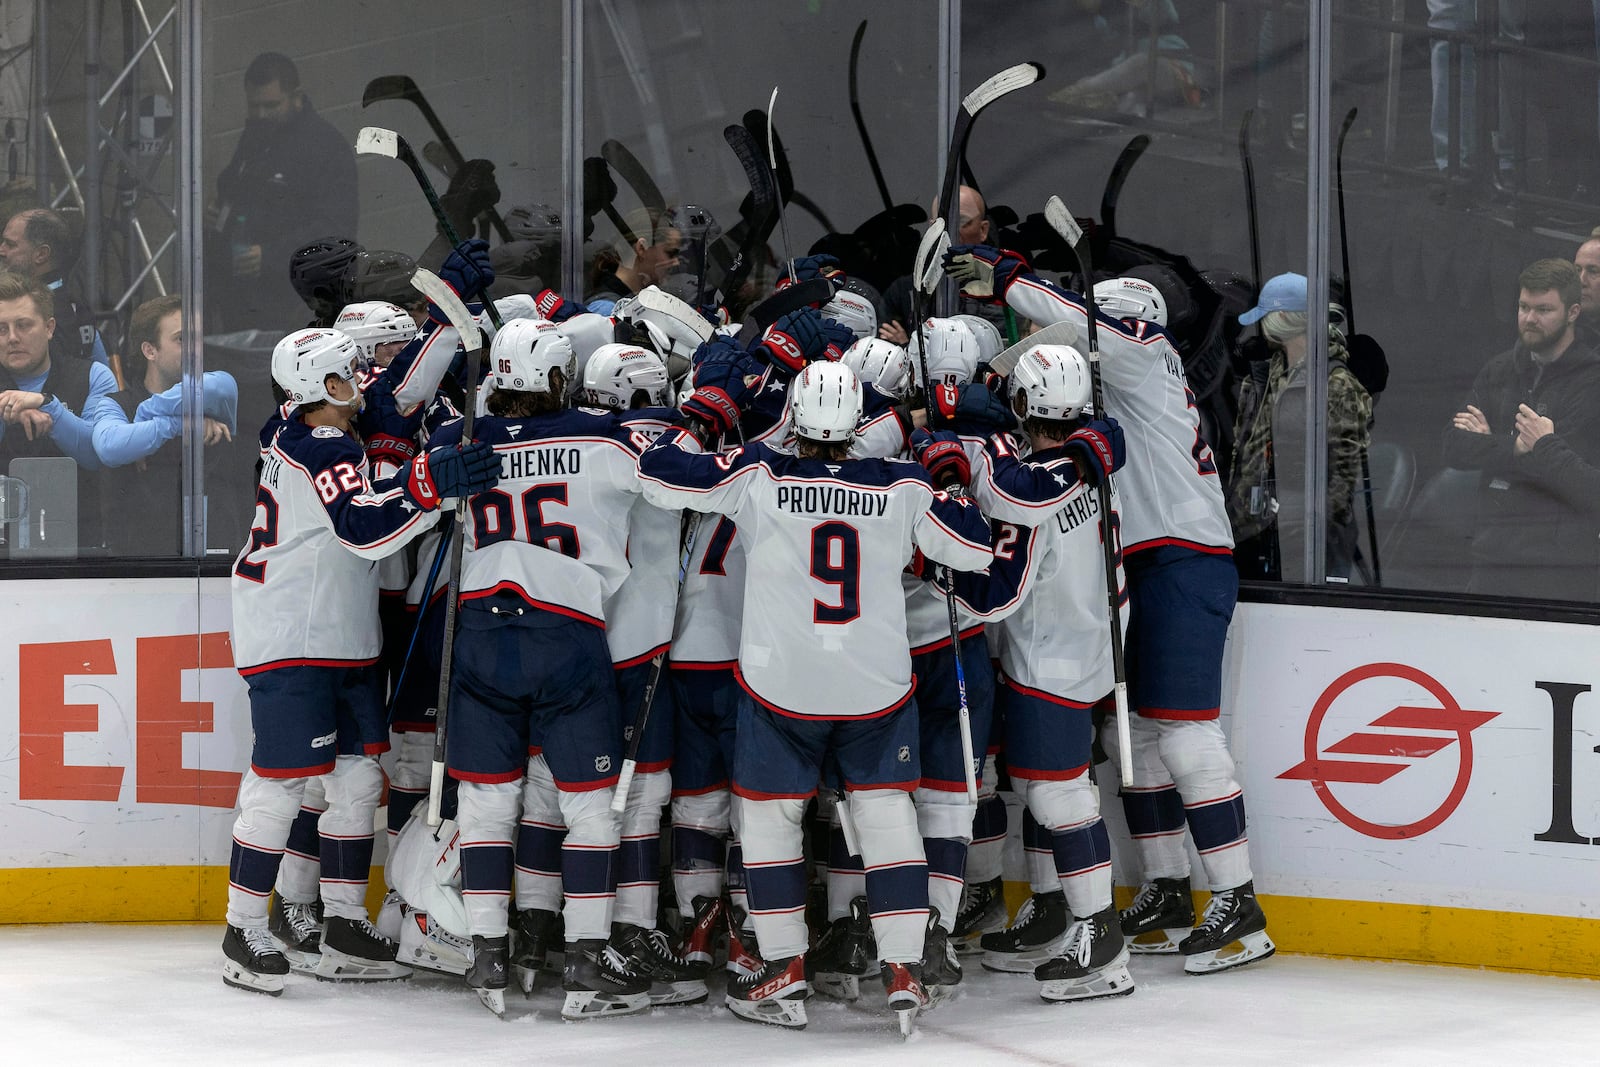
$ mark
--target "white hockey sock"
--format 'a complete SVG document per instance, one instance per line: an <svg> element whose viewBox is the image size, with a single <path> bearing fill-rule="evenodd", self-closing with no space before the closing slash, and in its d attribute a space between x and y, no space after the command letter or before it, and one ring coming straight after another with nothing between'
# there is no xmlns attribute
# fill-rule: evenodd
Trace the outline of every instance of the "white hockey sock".
<svg viewBox="0 0 1600 1067"><path fill-rule="evenodd" d="M352 919L368 919L366 896L374 845L373 834L374 820L383 789L383 774L375 757L339 755L333 771L322 777L328 805L319 822L321 872L320 889L326 915Z"/></svg>

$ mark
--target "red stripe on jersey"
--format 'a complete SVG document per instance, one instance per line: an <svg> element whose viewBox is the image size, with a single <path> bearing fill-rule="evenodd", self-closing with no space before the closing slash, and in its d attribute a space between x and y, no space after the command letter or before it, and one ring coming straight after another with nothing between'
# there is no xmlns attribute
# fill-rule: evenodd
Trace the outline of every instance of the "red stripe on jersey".
<svg viewBox="0 0 1600 1067"><path fill-rule="evenodd" d="M251 676L268 670L298 667L355 668L375 665L378 661L378 657L368 659L354 660L297 658L272 661L264 664L238 668L238 672L243 676Z"/></svg>
<svg viewBox="0 0 1600 1067"><path fill-rule="evenodd" d="M894 790L908 792L913 792L920 783L920 779L907 781L878 783L864 783L860 784L847 782L845 787L847 792L872 790Z"/></svg>
<svg viewBox="0 0 1600 1067"><path fill-rule="evenodd" d="M1009 678L998 679L1002 685L1024 695L1069 708L1086 710L1094 707L1099 701L1090 702L1086 703L1072 700L1040 690L1025 686Z"/></svg>
<svg viewBox="0 0 1600 1067"><path fill-rule="evenodd" d="M516 781L524 776L524 768L518 768L512 771L490 774L464 771L451 766L448 770L450 775L458 780L479 784L502 784Z"/></svg>
<svg viewBox="0 0 1600 1067"><path fill-rule="evenodd" d="M482 599L503 592L510 592L533 607L594 625L602 629L606 628L604 620L590 616L571 608L538 600L532 596L518 584L510 580L503 580L490 588L462 593L462 600Z"/></svg>
<svg viewBox="0 0 1600 1067"><path fill-rule="evenodd" d="M897 710L906 704L914 694L916 686L916 677L913 673L910 685L904 695L891 705L880 710L859 714L834 715L812 714L784 708L765 699L755 692L746 681L739 667L735 664L734 671L735 677L743 690L754 700L765 708L778 714L797 719L827 721L851 721L866 720L884 716Z"/></svg>
<svg viewBox="0 0 1600 1067"><path fill-rule="evenodd" d="M1205 709L1183 709L1155 708L1140 706L1137 710L1140 715L1148 718L1162 720L1195 721L1213 720L1219 718L1220 710L1217 706Z"/></svg>
<svg viewBox="0 0 1600 1067"><path fill-rule="evenodd" d="M719 661L688 661L673 659L668 664L670 670L700 671L737 670L737 660Z"/></svg>
<svg viewBox="0 0 1600 1067"><path fill-rule="evenodd" d="M735 795L745 799L758 801L765 800L790 800L797 799L804 800L816 795L817 790L813 788L807 792L793 794L767 793L742 787L735 783L730 791Z"/></svg>
<svg viewBox="0 0 1600 1067"><path fill-rule="evenodd" d="M931 643L915 647L910 650L912 656L923 655L943 650L951 645L950 637L944 637ZM959 637L964 641L982 634L984 630L984 624L978 623L959 633Z"/></svg>
<svg viewBox="0 0 1600 1067"><path fill-rule="evenodd" d="M613 670L618 671L651 661L658 655L664 655L670 647L670 642L662 644L656 648L629 659L618 662L613 662Z"/></svg>
<svg viewBox="0 0 1600 1067"><path fill-rule="evenodd" d="M1083 776L1087 772L1088 764L1065 770L1038 770L1019 767L1008 761L1007 769L1009 776L1028 780L1053 781L1062 781L1073 780Z"/></svg>
<svg viewBox="0 0 1600 1067"><path fill-rule="evenodd" d="M265 768L255 765L252 761L251 769L259 778L284 779L311 777L329 773L335 768L335 762L330 761L326 763L304 768Z"/></svg>
<svg viewBox="0 0 1600 1067"><path fill-rule="evenodd" d="M1160 547L1178 547L1209 555L1233 555L1233 547L1208 545L1172 537L1162 537L1124 546L1124 556L1139 552Z"/></svg>
<svg viewBox="0 0 1600 1067"><path fill-rule="evenodd" d="M552 775L553 780L560 789L570 792L583 792L594 791L615 786L619 779L619 775L612 775L603 779L581 782L568 782L557 779Z"/></svg>

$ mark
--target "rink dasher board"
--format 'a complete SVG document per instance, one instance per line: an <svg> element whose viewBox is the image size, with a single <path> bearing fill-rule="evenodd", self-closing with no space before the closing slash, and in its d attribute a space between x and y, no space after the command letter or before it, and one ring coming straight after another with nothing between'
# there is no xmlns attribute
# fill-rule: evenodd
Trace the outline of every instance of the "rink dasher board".
<svg viewBox="0 0 1600 1067"><path fill-rule="evenodd" d="M1593 628L1568 624L1242 603L1228 640L1223 719L1244 784L1256 881L1282 949L1600 975L1600 905L1591 892L1600 828L1600 660L1592 656ZM81 921L86 914L121 921L189 921L221 918L234 793L249 756L250 726L245 685L230 663L228 581L218 578L24 581L0 583L0 887L0 922ZM1118 806L1107 782L1105 810L1116 840L1119 882L1134 878Z"/></svg>

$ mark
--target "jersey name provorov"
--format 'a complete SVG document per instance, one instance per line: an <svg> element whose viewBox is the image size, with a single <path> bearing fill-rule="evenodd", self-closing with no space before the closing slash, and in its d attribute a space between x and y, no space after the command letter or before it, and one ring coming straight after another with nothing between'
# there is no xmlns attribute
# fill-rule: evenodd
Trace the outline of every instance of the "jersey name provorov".
<svg viewBox="0 0 1600 1067"><path fill-rule="evenodd" d="M809 485L778 485L777 490L777 507L793 514L825 514L843 516L881 516L887 513L889 498L880 493L872 494L840 487Z"/></svg>

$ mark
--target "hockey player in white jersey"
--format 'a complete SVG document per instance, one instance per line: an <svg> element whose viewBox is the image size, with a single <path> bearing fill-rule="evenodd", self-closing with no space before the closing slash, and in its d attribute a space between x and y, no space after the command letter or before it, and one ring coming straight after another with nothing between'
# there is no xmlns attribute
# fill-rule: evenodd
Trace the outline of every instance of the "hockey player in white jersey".
<svg viewBox="0 0 1600 1067"><path fill-rule="evenodd" d="M759 597L764 610L746 614L739 649L740 706L734 768L752 913L763 962L757 973L731 982L726 1003L740 1017L787 1026L805 1025L805 872L800 821L826 765L849 791L847 812L864 856L885 989L906 1030L926 1000L919 976L927 915L927 872L909 793L920 779L913 685L899 573L915 549L958 568L979 568L988 563L987 526L973 507L934 489L922 467L906 462L845 459L861 410L861 386L847 366L824 362L806 366L791 385L791 419L800 455L786 456L758 443L723 455L701 453L701 438L732 428L750 391L736 362L721 383L706 373L684 407L693 427L664 435L640 460L646 495L662 505L726 513L746 539L746 597ZM825 651L828 669L818 673L811 648Z"/></svg>
<svg viewBox="0 0 1600 1067"><path fill-rule="evenodd" d="M1099 812L1099 792L1089 775L1093 707L1112 690L1112 661L1101 532L1116 537L1116 510L1102 522L1095 486L1122 465L1121 433L1115 422L1086 419L1091 387L1086 361L1070 346L1038 345L1022 355L1009 381L1026 444L1005 433L990 438L973 473L972 494L996 523L995 559L986 576L960 576L956 589L979 589L972 608L1000 622L1002 675L995 699L1003 708L1007 768L1013 785L1040 826L1048 832L1060 890L1033 897L1012 929L982 938L986 969L1035 974L1045 1000L1063 1001L1131 993L1133 986L1113 898L1109 839Z"/></svg>
<svg viewBox="0 0 1600 1067"><path fill-rule="evenodd" d="M1097 318L1107 413L1121 419L1127 432L1129 463L1120 485L1126 502L1121 525L1131 605L1125 652L1131 702L1134 782L1124 784L1124 802L1146 881L1122 924L1132 936L1164 931L1153 947L1183 953L1190 973L1208 973L1265 958L1274 952L1252 884L1242 790L1218 720L1224 643L1237 595L1237 574L1230 559L1233 542L1214 460L1199 432L1199 421L1178 354L1151 307L1143 317ZM1065 321L1085 332L1088 314L1080 297L1038 278L1016 255L985 246L958 246L947 255L946 268L971 294L1002 302L1041 326ZM1199 927L1178 941L1192 916L1184 835L1186 822L1213 894ZM1119 300L1139 298L1131 286L1117 286Z"/></svg>
<svg viewBox="0 0 1600 1067"><path fill-rule="evenodd" d="M372 823L384 780L375 757L389 746L377 662L380 644L376 561L398 550L432 524L441 499L491 487L496 482L492 453L481 447L435 449L419 456L393 478L373 484L361 445L350 432L362 400L355 384L363 361L355 344L338 331L318 329L294 333L279 343L272 356L273 378L288 396L288 412L269 419L260 436L261 467L252 536L235 562L232 584L234 660L249 687L254 735L251 767L241 783L231 860L224 982L253 991L281 994L288 962L268 934L268 898L309 778L322 778L328 806L320 818L321 894L325 914L316 973L325 978L392 979L410 974L394 962L395 945L371 927L364 900L373 844Z"/></svg>
<svg viewBox="0 0 1600 1067"><path fill-rule="evenodd" d="M554 895L532 860L548 830L566 826L559 867L566 941L563 1018L580 1019L635 1013L649 1008L649 982L627 970L623 955L610 945L619 828L610 808L619 768L621 726L602 607L627 575L627 515L637 497L636 448L611 415L569 409L577 364L569 341L544 319L507 322L492 345L488 414L473 427L478 440L491 444L500 462L500 487L470 499L461 579L462 601L451 685L447 767L457 781L462 875L475 956L467 984L500 1013L511 957L507 922L515 867L519 925L537 937L548 932ZM457 422L435 435L435 443L451 443L462 428Z"/></svg>

